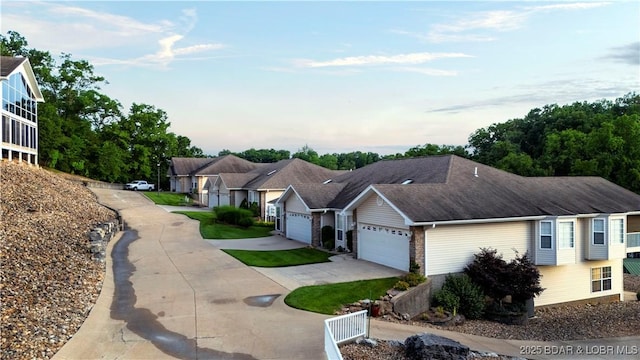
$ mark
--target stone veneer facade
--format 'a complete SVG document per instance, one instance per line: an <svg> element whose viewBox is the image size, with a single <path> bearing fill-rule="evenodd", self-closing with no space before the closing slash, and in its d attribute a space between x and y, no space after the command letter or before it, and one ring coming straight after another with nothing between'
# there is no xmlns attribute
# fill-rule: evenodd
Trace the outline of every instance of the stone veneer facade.
<svg viewBox="0 0 640 360"><path fill-rule="evenodd" d="M425 233L423 227L410 227L411 237L409 246L410 256L410 266L415 263L420 265L419 274L426 275L425 262Z"/></svg>
<svg viewBox="0 0 640 360"><path fill-rule="evenodd" d="M312 224L312 234L311 245L314 247L320 247L321 245L321 233L322 235L321 226L321 213L316 212L311 213L312 220L311 218Z"/></svg>

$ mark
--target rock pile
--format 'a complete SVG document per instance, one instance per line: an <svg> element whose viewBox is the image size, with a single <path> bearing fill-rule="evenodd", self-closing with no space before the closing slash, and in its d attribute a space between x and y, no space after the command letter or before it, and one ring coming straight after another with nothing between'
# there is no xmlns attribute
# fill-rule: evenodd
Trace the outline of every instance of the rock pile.
<svg viewBox="0 0 640 360"><path fill-rule="evenodd" d="M22 358L51 358L80 327L100 292L104 275L104 263L93 260L89 243L89 232L100 224L113 221L117 216L114 212L98 204L95 195L81 185L73 183L45 170L7 162L0 162L0 302L2 306L0 313L1 358L11 359Z"/></svg>

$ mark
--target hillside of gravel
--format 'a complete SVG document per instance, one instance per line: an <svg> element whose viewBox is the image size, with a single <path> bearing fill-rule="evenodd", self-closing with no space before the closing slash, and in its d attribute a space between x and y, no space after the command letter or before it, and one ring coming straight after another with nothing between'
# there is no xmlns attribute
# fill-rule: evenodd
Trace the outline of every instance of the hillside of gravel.
<svg viewBox="0 0 640 360"><path fill-rule="evenodd" d="M105 270L103 264L93 261L88 246L88 233L95 225L112 220L117 216L114 212L98 204L95 195L82 185L70 181L43 169L2 161L0 165L0 318L1 359L50 359L73 335L80 327L97 298L101 289Z"/></svg>

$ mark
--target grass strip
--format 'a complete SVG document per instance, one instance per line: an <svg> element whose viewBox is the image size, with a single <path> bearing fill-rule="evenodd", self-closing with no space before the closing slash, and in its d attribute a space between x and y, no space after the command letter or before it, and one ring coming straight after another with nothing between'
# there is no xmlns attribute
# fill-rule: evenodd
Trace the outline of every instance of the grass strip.
<svg viewBox="0 0 640 360"><path fill-rule="evenodd" d="M249 266L264 267L284 267L320 263L327 262L333 254L310 248L298 248L298 249L266 251L232 250L222 250Z"/></svg>
<svg viewBox="0 0 640 360"><path fill-rule="evenodd" d="M374 300L385 295L387 290L391 289L400 278L395 277L330 284L307 286L296 289L287 295L284 301L289 306L299 309L329 315L333 315L345 305L364 299L370 299Z"/></svg>

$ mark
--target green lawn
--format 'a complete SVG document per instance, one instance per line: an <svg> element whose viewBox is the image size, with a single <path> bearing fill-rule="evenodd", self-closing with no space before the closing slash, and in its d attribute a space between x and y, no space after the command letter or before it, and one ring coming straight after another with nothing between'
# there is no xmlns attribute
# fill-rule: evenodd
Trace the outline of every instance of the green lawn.
<svg viewBox="0 0 640 360"><path fill-rule="evenodd" d="M213 211L204 212L184 211L174 212L176 213L185 215L190 218L200 221L200 230L201 236L205 239L218 239L216 240L233 239L255 238L271 236L270 232L274 230L273 226L269 226L255 225L248 228L244 228L236 226L215 223L214 221L216 217Z"/></svg>
<svg viewBox="0 0 640 360"><path fill-rule="evenodd" d="M310 248L300 248L296 249L287 250L265 251L231 250L222 250L249 266L264 267L283 267L319 263L327 262L333 254Z"/></svg>
<svg viewBox="0 0 640 360"><path fill-rule="evenodd" d="M150 191L148 192L144 192L143 194L153 201L155 204L160 205L183 206L192 204L192 199L187 195L178 193L170 192L154 192Z"/></svg>
<svg viewBox="0 0 640 360"><path fill-rule="evenodd" d="M321 285L307 286L296 289L287 295L284 301L288 305L295 308L308 311L325 314L332 315L344 305L363 299L377 299L381 296L385 295L387 290L391 289L400 278L395 277L387 278Z"/></svg>

